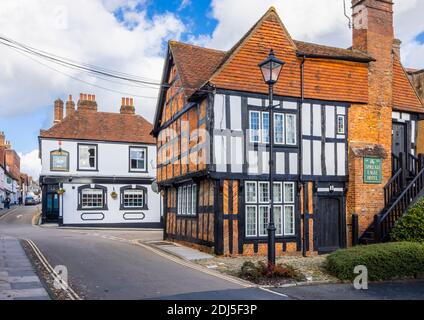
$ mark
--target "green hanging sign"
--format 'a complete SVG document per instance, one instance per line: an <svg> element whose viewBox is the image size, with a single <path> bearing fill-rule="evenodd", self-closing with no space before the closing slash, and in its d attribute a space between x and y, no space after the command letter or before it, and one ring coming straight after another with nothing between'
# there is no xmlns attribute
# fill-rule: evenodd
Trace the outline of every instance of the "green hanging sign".
<svg viewBox="0 0 424 320"><path fill-rule="evenodd" d="M382 159L380 158L364 158L363 164L364 166L364 176L363 174L364 183L369 184L381 184L382 182Z"/></svg>

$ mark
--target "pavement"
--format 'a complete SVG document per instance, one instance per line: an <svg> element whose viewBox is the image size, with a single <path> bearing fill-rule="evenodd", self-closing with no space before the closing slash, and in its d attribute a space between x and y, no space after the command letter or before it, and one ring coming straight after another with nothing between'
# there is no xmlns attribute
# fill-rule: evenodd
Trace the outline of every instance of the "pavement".
<svg viewBox="0 0 424 320"><path fill-rule="evenodd" d="M35 271L33 266L24 251L18 239L10 237L0 236L0 300L50 300L49 296L47 292Z"/></svg>

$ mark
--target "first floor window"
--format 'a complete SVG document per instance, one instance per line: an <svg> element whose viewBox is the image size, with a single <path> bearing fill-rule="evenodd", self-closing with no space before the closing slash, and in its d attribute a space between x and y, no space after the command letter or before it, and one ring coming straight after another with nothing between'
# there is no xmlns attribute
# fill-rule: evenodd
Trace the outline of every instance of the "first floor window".
<svg viewBox="0 0 424 320"><path fill-rule="evenodd" d="M274 114L274 143L277 144L283 144L285 143L284 134L284 114L279 113L275 113L277 114Z"/></svg>
<svg viewBox="0 0 424 320"><path fill-rule="evenodd" d="M245 216L246 220L246 237L264 237L268 234L267 230L270 216L270 210L269 199L270 195L269 188L269 182L259 181L249 181L245 182L246 198ZM274 182L273 188L274 216L274 221L277 236L290 236L295 235L295 182Z"/></svg>
<svg viewBox="0 0 424 320"><path fill-rule="evenodd" d="M104 193L102 189L83 189L81 193L81 205L82 209L92 209L103 208L104 204Z"/></svg>
<svg viewBox="0 0 424 320"><path fill-rule="evenodd" d="M147 165L146 167L147 157L147 150L146 148L136 147L130 147L130 171L146 171Z"/></svg>
<svg viewBox="0 0 424 320"><path fill-rule="evenodd" d="M78 169L81 170L97 170L97 145L84 145L82 144L78 146L79 159L78 157Z"/></svg>
<svg viewBox="0 0 424 320"><path fill-rule="evenodd" d="M249 123L250 141L253 142L260 142L260 112L255 111L251 111L249 114Z"/></svg>
<svg viewBox="0 0 424 320"><path fill-rule="evenodd" d="M196 215L197 213L197 185L193 184L193 185L182 186L178 188L177 203L178 208L177 209L177 213L180 215Z"/></svg>
<svg viewBox="0 0 424 320"><path fill-rule="evenodd" d="M275 112L273 118L274 143L280 145L297 145L297 139L296 135L297 131L296 114L292 113ZM249 127L250 143L259 143L268 144L269 142L270 118L269 113L265 111L249 111Z"/></svg>
<svg viewBox="0 0 424 320"><path fill-rule="evenodd" d="M292 114L287 114L286 117L286 144L289 145L296 145L296 115Z"/></svg>
<svg viewBox="0 0 424 320"><path fill-rule="evenodd" d="M346 134L345 133L345 116L343 115L338 115L337 118L337 134L342 135Z"/></svg>

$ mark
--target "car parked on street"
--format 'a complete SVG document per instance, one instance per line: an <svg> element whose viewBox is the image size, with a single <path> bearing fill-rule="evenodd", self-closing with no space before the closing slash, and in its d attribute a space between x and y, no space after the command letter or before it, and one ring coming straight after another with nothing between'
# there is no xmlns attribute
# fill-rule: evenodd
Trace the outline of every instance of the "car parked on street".
<svg viewBox="0 0 424 320"><path fill-rule="evenodd" d="M36 199L32 196L27 196L25 199L25 205L36 205L37 203Z"/></svg>

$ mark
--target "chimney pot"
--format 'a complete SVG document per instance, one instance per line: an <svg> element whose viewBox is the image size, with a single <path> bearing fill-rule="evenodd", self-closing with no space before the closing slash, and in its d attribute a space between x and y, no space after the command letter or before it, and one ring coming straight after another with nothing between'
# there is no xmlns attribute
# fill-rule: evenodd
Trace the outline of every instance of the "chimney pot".
<svg viewBox="0 0 424 320"><path fill-rule="evenodd" d="M81 94L81 98L79 102L78 103L78 109L80 110L93 111L97 111L97 104L95 101L95 95L89 94Z"/></svg>
<svg viewBox="0 0 424 320"><path fill-rule="evenodd" d="M84 94L80 93L80 98L81 102L83 99L83 95Z"/></svg>
<svg viewBox="0 0 424 320"><path fill-rule="evenodd" d="M62 121L63 119L64 108L64 104L62 100L61 99L57 99L54 103L54 124L56 124Z"/></svg>
<svg viewBox="0 0 424 320"><path fill-rule="evenodd" d="M130 106L130 99L128 98L126 98L126 106Z"/></svg>
<svg viewBox="0 0 424 320"><path fill-rule="evenodd" d="M134 100L133 98L130 98L130 106L134 106L134 102L133 104Z"/></svg>
<svg viewBox="0 0 424 320"><path fill-rule="evenodd" d="M96 96L94 95L92 95L92 101L95 101L96 99L95 100Z"/></svg>
<svg viewBox="0 0 424 320"><path fill-rule="evenodd" d="M73 98L72 95L69 95L68 100L69 101L71 102Z"/></svg>
<svg viewBox="0 0 424 320"><path fill-rule="evenodd" d="M125 106L126 104L125 105L126 100L123 96L122 100L122 104L120 105Z"/></svg>
<svg viewBox="0 0 424 320"><path fill-rule="evenodd" d="M131 115L135 114L135 109L133 103L133 99L131 98L127 98L123 97L122 99L122 103L120 111L121 114L127 114Z"/></svg>

